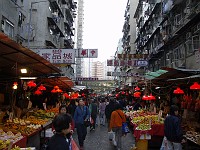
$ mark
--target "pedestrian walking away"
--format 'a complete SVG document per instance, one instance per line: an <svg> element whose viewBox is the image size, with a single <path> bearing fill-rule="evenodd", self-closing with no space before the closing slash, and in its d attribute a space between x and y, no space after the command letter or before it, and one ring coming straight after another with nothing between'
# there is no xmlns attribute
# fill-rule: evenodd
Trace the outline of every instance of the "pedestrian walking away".
<svg viewBox="0 0 200 150"><path fill-rule="evenodd" d="M122 141L121 137L123 136L122 131L122 123L127 121L126 120L126 119L125 115L121 109L121 105L119 104L115 104L115 110L112 112L110 122L110 130L114 131L115 133L115 139L117 143L117 147L116 145L117 150L121 150L122 148L122 144L121 139Z"/></svg>
<svg viewBox="0 0 200 150"><path fill-rule="evenodd" d="M91 101L91 105L90 103L89 108L92 120L93 120L93 124L92 122L90 126L90 131L93 130L95 130L96 122L98 111L98 107L96 101L92 99Z"/></svg>
<svg viewBox="0 0 200 150"><path fill-rule="evenodd" d="M99 113L100 125L106 126L105 125L105 113L106 103L104 99L102 99L100 104L99 107Z"/></svg>

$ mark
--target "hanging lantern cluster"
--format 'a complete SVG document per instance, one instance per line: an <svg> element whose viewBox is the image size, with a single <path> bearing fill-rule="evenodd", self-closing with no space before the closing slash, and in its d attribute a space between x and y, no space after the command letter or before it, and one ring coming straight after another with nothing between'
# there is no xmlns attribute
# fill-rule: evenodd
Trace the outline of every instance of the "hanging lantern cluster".
<svg viewBox="0 0 200 150"><path fill-rule="evenodd" d="M62 94L66 97L65 98L69 99L71 97L67 94L69 93L67 93Z"/></svg>
<svg viewBox="0 0 200 150"><path fill-rule="evenodd" d="M136 98L140 98L141 96L141 92L136 92L132 95Z"/></svg>
<svg viewBox="0 0 200 150"><path fill-rule="evenodd" d="M53 93L62 93L63 92L58 86L54 86L54 89L50 92Z"/></svg>
<svg viewBox="0 0 200 150"><path fill-rule="evenodd" d="M140 91L140 88L138 86L133 89L136 91Z"/></svg>
<svg viewBox="0 0 200 150"><path fill-rule="evenodd" d="M152 95L152 93L149 95L144 95L142 98L142 100L151 101L152 100L156 100L156 97Z"/></svg>
<svg viewBox="0 0 200 150"><path fill-rule="evenodd" d="M27 84L28 87L36 87L36 83L33 81L29 81Z"/></svg>
<svg viewBox="0 0 200 150"><path fill-rule="evenodd" d="M41 84L34 93L36 95L41 95L42 93L42 91L46 90L46 87Z"/></svg>
<svg viewBox="0 0 200 150"><path fill-rule="evenodd" d="M178 88L174 90L173 93L176 94L184 94L184 91L178 87L176 87Z"/></svg>
<svg viewBox="0 0 200 150"><path fill-rule="evenodd" d="M190 89L193 90L200 90L200 84L199 84L196 82L194 82L194 84L190 86Z"/></svg>

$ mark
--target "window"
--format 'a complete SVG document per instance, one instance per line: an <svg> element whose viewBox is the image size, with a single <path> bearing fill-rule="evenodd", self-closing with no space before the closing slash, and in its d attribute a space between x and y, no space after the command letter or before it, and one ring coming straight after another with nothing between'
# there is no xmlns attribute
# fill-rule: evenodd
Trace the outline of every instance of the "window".
<svg viewBox="0 0 200 150"><path fill-rule="evenodd" d="M196 35L192 37L192 42L194 51L198 50L200 47L200 35Z"/></svg>
<svg viewBox="0 0 200 150"><path fill-rule="evenodd" d="M14 36L14 26L11 22L6 19L3 19L2 26L3 32L9 36L9 37L13 38Z"/></svg>
<svg viewBox="0 0 200 150"><path fill-rule="evenodd" d="M191 55L193 53L193 49L192 40L187 40L185 43L185 47L187 56Z"/></svg>

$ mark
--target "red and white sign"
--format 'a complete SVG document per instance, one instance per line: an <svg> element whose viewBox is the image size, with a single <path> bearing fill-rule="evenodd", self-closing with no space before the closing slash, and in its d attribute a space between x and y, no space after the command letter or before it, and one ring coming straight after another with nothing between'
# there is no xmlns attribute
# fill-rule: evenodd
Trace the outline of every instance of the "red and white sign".
<svg viewBox="0 0 200 150"><path fill-rule="evenodd" d="M75 50L73 49L39 49L41 50L36 50L34 51L45 59L49 61L54 64L75 64Z"/></svg>
<svg viewBox="0 0 200 150"><path fill-rule="evenodd" d="M82 58L88 58L88 49L79 49L79 57Z"/></svg>
<svg viewBox="0 0 200 150"><path fill-rule="evenodd" d="M89 53L89 58L97 58L98 56L98 49L88 49Z"/></svg>

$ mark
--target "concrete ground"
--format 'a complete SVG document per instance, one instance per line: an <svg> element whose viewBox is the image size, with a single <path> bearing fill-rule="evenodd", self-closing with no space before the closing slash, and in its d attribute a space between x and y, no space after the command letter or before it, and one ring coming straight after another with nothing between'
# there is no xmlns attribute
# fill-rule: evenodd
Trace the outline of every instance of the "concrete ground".
<svg viewBox="0 0 200 150"><path fill-rule="evenodd" d="M88 126L88 131L85 142L84 143L84 150L115 150L114 146L113 146L112 142L109 141L108 137L107 126L97 125L95 131L90 131ZM134 143L134 141L135 141L132 133L128 133L125 137L122 137L122 150L130 150ZM78 143L76 131L73 136L73 137L77 144Z"/></svg>

